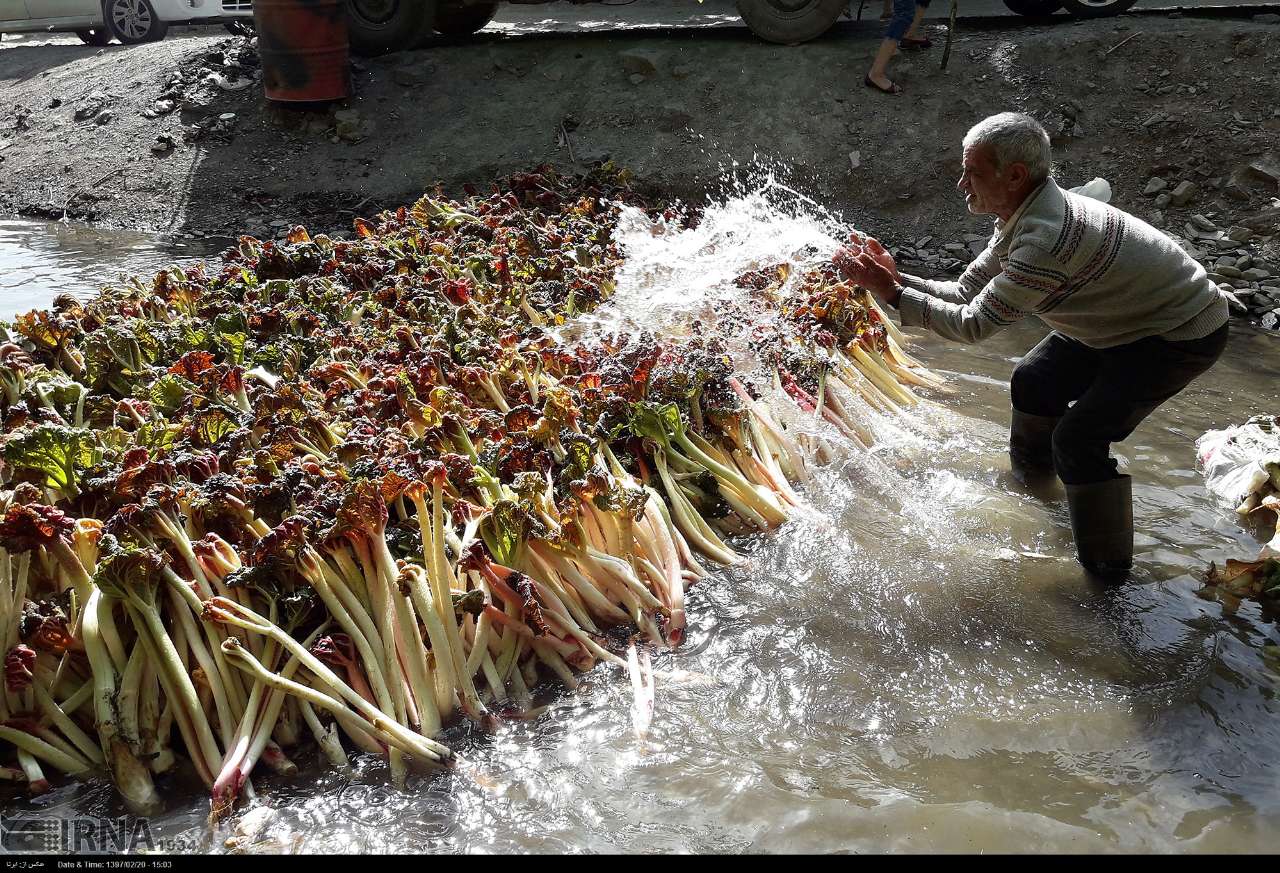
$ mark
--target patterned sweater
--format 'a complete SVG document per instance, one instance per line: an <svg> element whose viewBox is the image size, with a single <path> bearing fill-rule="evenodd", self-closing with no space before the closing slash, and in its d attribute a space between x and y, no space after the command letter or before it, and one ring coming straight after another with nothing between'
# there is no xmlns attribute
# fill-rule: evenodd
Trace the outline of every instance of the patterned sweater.
<svg viewBox="0 0 1280 873"><path fill-rule="evenodd" d="M952 340L973 343L1031 314L1062 334L1095 348L1108 348L1156 335L1172 341L1206 337L1228 321L1227 301L1200 265L1166 235L1142 221L1100 201L1065 191L1050 178L1031 193L1007 223L998 222L987 249L972 262L957 282L939 282L904 276L899 308L902 325L922 326Z"/></svg>

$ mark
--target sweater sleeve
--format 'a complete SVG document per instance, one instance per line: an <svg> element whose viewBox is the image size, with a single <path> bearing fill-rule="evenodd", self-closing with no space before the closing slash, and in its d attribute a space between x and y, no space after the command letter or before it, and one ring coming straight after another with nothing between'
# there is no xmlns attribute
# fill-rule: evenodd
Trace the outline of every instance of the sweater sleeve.
<svg viewBox="0 0 1280 873"><path fill-rule="evenodd" d="M963 304L944 301L918 290L907 288L903 290L898 305L903 326L921 326L949 339L969 343L974 343L1018 321L1037 310L1046 298L1060 288L1067 280L1066 274L1060 270L1060 264L1035 246L1024 245L1011 252L1006 269L995 273L969 301Z"/></svg>
<svg viewBox="0 0 1280 873"><path fill-rule="evenodd" d="M949 282L925 279L907 274L902 274L902 285L915 289L935 298L952 303L962 304L971 302L1000 270L999 259L993 245L989 245L980 255L972 261L956 282Z"/></svg>

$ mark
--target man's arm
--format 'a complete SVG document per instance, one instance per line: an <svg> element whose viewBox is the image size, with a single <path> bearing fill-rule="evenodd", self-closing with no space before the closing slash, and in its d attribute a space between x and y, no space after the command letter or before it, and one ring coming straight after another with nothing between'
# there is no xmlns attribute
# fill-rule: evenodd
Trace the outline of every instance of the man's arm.
<svg viewBox="0 0 1280 873"><path fill-rule="evenodd" d="M970 303L1001 270L999 258L991 244L972 261L956 282L925 279L905 273L900 274L902 283L905 287L917 290L938 299L957 304Z"/></svg>
<svg viewBox="0 0 1280 873"><path fill-rule="evenodd" d="M972 299L964 303L948 302L914 288L903 288L896 303L903 326L921 326L949 339L969 343L974 343L1012 324L1035 311L1045 297L1061 286L1067 279L1059 264L1046 254L1030 246L1024 246L1011 253L1006 270L996 273Z"/></svg>

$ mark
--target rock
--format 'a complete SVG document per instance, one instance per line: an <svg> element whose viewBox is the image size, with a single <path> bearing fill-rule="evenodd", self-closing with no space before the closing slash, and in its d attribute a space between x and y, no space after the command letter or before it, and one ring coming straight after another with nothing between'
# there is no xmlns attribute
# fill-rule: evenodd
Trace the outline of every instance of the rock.
<svg viewBox="0 0 1280 873"><path fill-rule="evenodd" d="M646 77L657 73L662 54L649 50L636 48L618 52L618 58L624 69L628 74Z"/></svg>
<svg viewBox="0 0 1280 873"><path fill-rule="evenodd" d="M1236 258L1233 264L1237 269L1244 271L1254 266L1252 255L1245 254Z"/></svg>
<svg viewBox="0 0 1280 873"><path fill-rule="evenodd" d="M81 100L80 104L74 113L75 120L82 121L97 117L114 99L101 91L93 91Z"/></svg>
<svg viewBox="0 0 1280 873"><path fill-rule="evenodd" d="M1163 179L1159 177L1152 177L1146 184L1143 191L1144 196L1153 196L1164 190L1168 187L1168 183Z"/></svg>
<svg viewBox="0 0 1280 873"><path fill-rule="evenodd" d="M361 126L358 122L340 121L335 126L335 134L339 140L344 140L348 142L356 142L363 138L364 134Z"/></svg>
<svg viewBox="0 0 1280 873"><path fill-rule="evenodd" d="M1276 329L1277 325L1280 324L1280 309L1266 313L1261 319L1260 323L1263 328L1270 330Z"/></svg>
<svg viewBox="0 0 1280 873"><path fill-rule="evenodd" d="M1265 288L1271 288L1280 290L1280 277L1271 278L1260 280L1259 283L1260 287Z"/></svg>
<svg viewBox="0 0 1280 873"><path fill-rule="evenodd" d="M236 113L230 112L226 113L219 114L219 121L226 123L232 122L237 118Z"/></svg>
<svg viewBox="0 0 1280 873"><path fill-rule="evenodd" d="M1253 21L1257 23L1272 24L1280 24L1280 14L1272 13L1266 13L1253 16Z"/></svg>
<svg viewBox="0 0 1280 873"><path fill-rule="evenodd" d="M958 243L948 243L943 246L943 248L946 252L953 255L966 253L967 249L965 245Z"/></svg>
<svg viewBox="0 0 1280 873"><path fill-rule="evenodd" d="M860 168L860 150L854 150L849 153L849 159L852 171Z"/></svg>
<svg viewBox="0 0 1280 873"><path fill-rule="evenodd" d="M113 114L109 111L104 110L96 116L95 123L99 125L104 125L110 123L114 118Z"/></svg>
<svg viewBox="0 0 1280 873"><path fill-rule="evenodd" d="M1163 210L1156 210L1149 214L1148 223L1155 227L1163 227L1165 223L1165 218Z"/></svg>
<svg viewBox="0 0 1280 873"><path fill-rule="evenodd" d="M693 120L693 116L681 107L668 105L663 107L658 119L658 130L665 132L673 132L686 129Z"/></svg>
<svg viewBox="0 0 1280 873"><path fill-rule="evenodd" d="M1280 207L1272 207L1252 215L1243 217L1239 219L1240 224L1256 231L1265 232L1280 225Z"/></svg>
<svg viewBox="0 0 1280 873"><path fill-rule="evenodd" d="M1233 291L1222 291L1223 295L1226 297L1230 310L1238 315L1247 315L1249 311L1247 307L1241 301Z"/></svg>
<svg viewBox="0 0 1280 873"><path fill-rule="evenodd" d="M1216 267L1215 272L1222 276L1232 279L1240 279L1243 275L1242 271L1231 265L1219 263Z"/></svg>
<svg viewBox="0 0 1280 873"><path fill-rule="evenodd" d="M392 71L392 81L404 87L418 87L426 84L429 78L427 69L421 65L401 66Z"/></svg>
<svg viewBox="0 0 1280 873"><path fill-rule="evenodd" d="M1252 282L1260 282L1271 277L1270 272L1264 269L1256 268L1243 270L1242 277Z"/></svg>
<svg viewBox="0 0 1280 873"><path fill-rule="evenodd" d="M1157 210L1163 210L1168 208L1172 202L1171 196L1167 193L1161 193L1156 198L1153 204Z"/></svg>
<svg viewBox="0 0 1280 873"><path fill-rule="evenodd" d="M1246 172L1260 179L1267 181L1274 185L1280 185L1280 159L1273 155L1268 155L1251 161L1245 168Z"/></svg>
<svg viewBox="0 0 1280 873"><path fill-rule="evenodd" d="M157 156L162 156L172 151L176 144L172 136L168 134L161 134L156 137L156 141L152 144L150 149L153 154Z"/></svg>
<svg viewBox="0 0 1280 873"><path fill-rule="evenodd" d="M1198 185L1188 180L1182 180L1174 189L1170 194L1172 204L1176 206L1183 206L1192 199L1198 191Z"/></svg>
<svg viewBox="0 0 1280 873"><path fill-rule="evenodd" d="M1215 271L1208 271L1206 275L1208 279L1218 285L1230 287L1225 276Z"/></svg>
<svg viewBox="0 0 1280 873"><path fill-rule="evenodd" d="M1245 226L1235 225L1230 227L1227 233L1227 238L1237 242L1246 242L1254 236L1254 232Z"/></svg>
<svg viewBox="0 0 1280 873"><path fill-rule="evenodd" d="M289 221L282 219L277 219L270 222L270 227L275 228L281 228L289 226Z"/></svg>
<svg viewBox="0 0 1280 873"><path fill-rule="evenodd" d="M1204 231L1209 232L1216 230L1217 228L1213 221L1201 214L1193 214L1190 219L1191 223L1197 228Z"/></svg>
<svg viewBox="0 0 1280 873"><path fill-rule="evenodd" d="M678 64L671 69L671 75L678 80L683 80L693 73L695 66L688 64Z"/></svg>
<svg viewBox="0 0 1280 873"><path fill-rule="evenodd" d="M361 116L360 111L353 109L334 110L333 117L334 121L339 124L346 123L359 124L361 120Z"/></svg>

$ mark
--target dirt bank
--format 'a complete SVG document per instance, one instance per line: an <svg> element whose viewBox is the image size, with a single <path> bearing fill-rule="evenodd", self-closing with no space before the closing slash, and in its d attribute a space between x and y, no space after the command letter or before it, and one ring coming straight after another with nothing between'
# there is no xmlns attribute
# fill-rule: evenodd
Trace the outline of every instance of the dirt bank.
<svg viewBox="0 0 1280 873"><path fill-rule="evenodd" d="M983 233L989 225L966 215L953 189L962 133L976 118L1005 108L1032 112L1054 132L1060 179L1074 185L1099 175L1113 182L1116 203L1192 238L1211 262L1232 247L1213 236L1274 205L1277 183L1255 169L1280 138L1280 27L1271 16L1237 20L1134 16L1100 21L1033 26L1013 22L961 29L947 72L939 70L940 47L900 58L893 72L908 92L894 99L865 89L860 80L878 42L875 22L848 23L819 41L795 49L766 45L742 30L495 37L394 55L355 65L356 96L343 106L313 111L269 107L254 80L256 57L248 41L208 36L136 47L14 46L0 50L0 211L189 233L272 232L272 224L302 220L324 228L348 227L351 216L406 202L439 179L449 190L548 161L565 167L611 156L655 189L699 197L730 167L761 159L785 163L804 190L863 225L916 248L924 266L943 269L964 258L965 235ZM1252 230L1250 256L1275 260L1264 238L1275 230L1265 219ZM1193 183L1194 193L1165 204L1181 182ZM1164 192L1143 193L1153 175L1168 183Z"/></svg>

